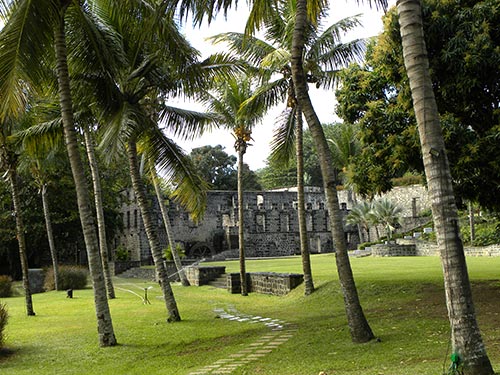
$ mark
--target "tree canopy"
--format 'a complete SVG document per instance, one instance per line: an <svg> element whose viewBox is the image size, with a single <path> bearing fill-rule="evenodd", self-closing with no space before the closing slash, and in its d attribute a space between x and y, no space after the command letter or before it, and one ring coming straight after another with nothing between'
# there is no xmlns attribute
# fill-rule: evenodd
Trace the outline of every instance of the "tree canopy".
<svg viewBox="0 0 500 375"><path fill-rule="evenodd" d="M237 190L237 173L236 164L237 160L235 156L227 154L223 146L219 145L213 146L208 145L193 149L189 155L197 172L205 181L209 182L212 190ZM243 175L245 189L250 190L261 190L261 186L257 180L257 175L249 167L246 163L244 164Z"/></svg>
<svg viewBox="0 0 500 375"><path fill-rule="evenodd" d="M500 125L500 68L500 31L497 26L500 21L500 8L497 1L470 1L462 0L457 2L426 0L423 4L423 19L431 73L457 197L477 201L485 207L500 209L500 175L500 149L498 145ZM369 44L365 65L353 65L344 72L343 85L336 95L339 101L338 114L346 121L360 124L363 150L356 159L352 177L362 192L367 195L388 190L391 186L390 178L400 176L407 171L423 171L418 137L408 81L404 69L399 27L395 10L391 10L385 17L383 33Z"/></svg>

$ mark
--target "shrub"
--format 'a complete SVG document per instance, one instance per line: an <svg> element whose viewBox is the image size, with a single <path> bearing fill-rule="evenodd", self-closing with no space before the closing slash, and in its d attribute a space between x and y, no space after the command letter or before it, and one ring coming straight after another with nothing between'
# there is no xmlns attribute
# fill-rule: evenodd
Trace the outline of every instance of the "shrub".
<svg viewBox="0 0 500 375"><path fill-rule="evenodd" d="M12 296L12 281L11 277L4 275L0 275L0 297L8 297Z"/></svg>
<svg viewBox="0 0 500 375"><path fill-rule="evenodd" d="M128 251L124 246L120 245L115 249L115 259L118 261L127 261L130 259L130 255Z"/></svg>
<svg viewBox="0 0 500 375"><path fill-rule="evenodd" d="M86 268L77 266L59 266L58 270L59 272L59 286L60 290L73 289L84 289L87 284L88 272ZM46 273L45 282L44 284L45 290L55 290L53 269L51 267Z"/></svg>
<svg viewBox="0 0 500 375"><path fill-rule="evenodd" d="M4 329L7 323L8 319L8 314L6 305L0 303L0 349L3 348L5 338L4 333Z"/></svg>
<svg viewBox="0 0 500 375"><path fill-rule="evenodd" d="M180 259L185 257L185 251L183 247L178 243L175 244L175 249L176 249ZM173 260L173 257L172 252L170 246L169 246L165 249L164 250L164 256L166 260Z"/></svg>

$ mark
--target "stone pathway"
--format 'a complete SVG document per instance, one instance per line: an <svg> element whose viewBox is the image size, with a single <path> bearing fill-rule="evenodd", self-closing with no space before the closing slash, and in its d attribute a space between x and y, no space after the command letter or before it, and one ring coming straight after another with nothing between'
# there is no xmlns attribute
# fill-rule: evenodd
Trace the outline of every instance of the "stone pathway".
<svg viewBox="0 0 500 375"><path fill-rule="evenodd" d="M213 310L219 318L241 323L252 324L263 324L270 328L270 331L238 352L230 355L226 358L217 361L210 365L205 366L195 371L190 372L188 375L217 375L230 374L238 368L267 355L291 338L296 331L296 327L284 321L265 317L247 315L238 312L230 307L228 312L221 308L217 308Z"/></svg>

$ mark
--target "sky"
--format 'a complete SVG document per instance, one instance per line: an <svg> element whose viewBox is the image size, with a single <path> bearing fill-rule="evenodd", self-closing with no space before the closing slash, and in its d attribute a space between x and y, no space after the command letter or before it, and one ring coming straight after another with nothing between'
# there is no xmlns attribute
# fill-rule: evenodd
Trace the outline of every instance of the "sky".
<svg viewBox="0 0 500 375"><path fill-rule="evenodd" d="M193 46L199 50L204 58L215 52L224 48L220 45L213 46L206 38L223 32L243 32L248 12L244 3L240 2L238 9L230 11L226 19L221 15L209 25L204 24L200 27L192 28L189 24L185 25L184 34ZM362 26L347 35L343 41L347 41L357 38L365 38L377 35L382 31L382 18L383 12L372 9L367 5L358 5L356 1L350 0L331 0L329 15L323 25L330 25L346 17L360 14ZM273 108L259 125L253 129L252 137L254 141L252 146L247 149L244 160L253 171L265 167L267 157L269 153L269 144L272 138L275 120L285 106ZM188 153L194 148L206 145L222 145L227 153L235 155L234 146L234 139L229 130L222 129L207 133L201 137L192 141L175 140ZM335 122L339 119L335 116L335 100L334 91L317 90L311 84L309 94L319 118L322 123L330 123ZM196 110L204 110L198 103L176 103L180 106ZM395 4L395 0L389 0L390 7Z"/></svg>

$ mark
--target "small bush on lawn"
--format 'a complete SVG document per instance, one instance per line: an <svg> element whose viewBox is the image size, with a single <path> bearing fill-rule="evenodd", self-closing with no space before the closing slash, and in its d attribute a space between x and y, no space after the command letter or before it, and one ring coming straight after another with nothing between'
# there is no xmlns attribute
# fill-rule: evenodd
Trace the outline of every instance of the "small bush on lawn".
<svg viewBox="0 0 500 375"><path fill-rule="evenodd" d="M0 275L0 297L11 297L12 295L12 281L11 277L4 275Z"/></svg>
<svg viewBox="0 0 500 375"><path fill-rule="evenodd" d="M5 336L4 338L4 329L7 323L8 318L8 314L6 305L0 303L0 349L3 348Z"/></svg>
<svg viewBox="0 0 500 375"><path fill-rule="evenodd" d="M59 286L60 290L75 289L84 289L87 284L88 273L87 269L82 267L76 266L59 266L58 270L59 276ZM44 286L47 291L55 289L54 280L54 276L53 269L49 268L46 273Z"/></svg>

